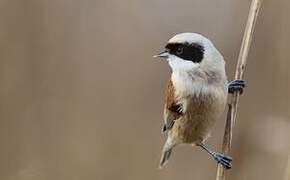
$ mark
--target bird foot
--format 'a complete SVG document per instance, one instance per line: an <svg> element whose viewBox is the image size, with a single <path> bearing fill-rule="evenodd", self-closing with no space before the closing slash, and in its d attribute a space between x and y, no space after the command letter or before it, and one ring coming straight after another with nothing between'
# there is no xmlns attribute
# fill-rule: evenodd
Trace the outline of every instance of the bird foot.
<svg viewBox="0 0 290 180"><path fill-rule="evenodd" d="M216 154L213 154L214 159L219 163L223 165L224 168L229 169L232 167L231 161L232 163L232 158L229 156L219 153L214 153Z"/></svg>
<svg viewBox="0 0 290 180"><path fill-rule="evenodd" d="M243 93L244 89L244 88L246 84L244 80L234 80L230 82L228 86L228 92L232 94L237 91L241 94Z"/></svg>

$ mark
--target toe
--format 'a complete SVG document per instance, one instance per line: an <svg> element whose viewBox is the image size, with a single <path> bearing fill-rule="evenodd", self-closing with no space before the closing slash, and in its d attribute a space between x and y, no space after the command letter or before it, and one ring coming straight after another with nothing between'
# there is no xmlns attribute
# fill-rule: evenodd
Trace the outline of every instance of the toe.
<svg viewBox="0 0 290 180"><path fill-rule="evenodd" d="M223 165L226 169L230 169L232 166L231 162L223 158L224 159L222 159L218 162Z"/></svg>
<svg viewBox="0 0 290 180"><path fill-rule="evenodd" d="M229 156L227 156L219 153L215 155L215 157L216 161L224 166L224 168L229 169L232 167L231 161L232 163L232 158Z"/></svg>
<svg viewBox="0 0 290 180"><path fill-rule="evenodd" d="M230 86L240 86L245 87L245 83L246 84L244 80L234 80L230 82L229 85Z"/></svg>
<svg viewBox="0 0 290 180"><path fill-rule="evenodd" d="M233 93L237 91L241 94L243 93L244 87L240 86L231 86L228 88L228 92L231 93Z"/></svg>
<svg viewBox="0 0 290 180"><path fill-rule="evenodd" d="M228 91L229 93L233 93L237 91L241 94L243 93L245 87L245 83L246 84L244 80L234 80L230 82L228 86Z"/></svg>
<svg viewBox="0 0 290 180"><path fill-rule="evenodd" d="M229 169L231 169L232 165L231 163L227 162L221 162L221 164L222 164L224 168Z"/></svg>
<svg viewBox="0 0 290 180"><path fill-rule="evenodd" d="M231 162L233 160L232 157L225 155L223 155L223 159L224 159Z"/></svg>

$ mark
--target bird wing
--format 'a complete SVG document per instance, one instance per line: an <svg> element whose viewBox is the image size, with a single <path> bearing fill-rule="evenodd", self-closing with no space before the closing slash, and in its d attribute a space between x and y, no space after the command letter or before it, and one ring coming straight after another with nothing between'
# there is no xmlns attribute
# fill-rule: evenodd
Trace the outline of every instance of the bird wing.
<svg viewBox="0 0 290 180"><path fill-rule="evenodd" d="M162 131L165 132L169 130L173 127L175 120L179 118L179 117L183 115L182 112L182 108L180 104L178 104L175 98L174 93L174 88L173 84L171 80L168 81L167 89L165 105L164 110L164 119L165 123L163 126Z"/></svg>

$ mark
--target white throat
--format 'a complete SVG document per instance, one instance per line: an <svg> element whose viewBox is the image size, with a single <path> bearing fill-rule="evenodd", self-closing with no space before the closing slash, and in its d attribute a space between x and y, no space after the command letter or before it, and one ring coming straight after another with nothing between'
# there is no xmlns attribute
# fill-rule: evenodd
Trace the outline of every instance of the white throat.
<svg viewBox="0 0 290 180"><path fill-rule="evenodd" d="M216 89L216 86L220 86L222 84L226 82L226 76L224 70L224 64L223 59L219 59L215 62L213 57L210 62L205 55L203 62L199 63L195 63L190 61L183 60L171 54L168 60L169 64L172 70L172 74L171 79L175 89L175 95L178 99L186 97L189 95L193 95L198 96L202 93L203 94L207 94L209 90ZM220 58L219 56L216 57Z"/></svg>
<svg viewBox="0 0 290 180"><path fill-rule="evenodd" d="M174 74L174 72L185 72L192 71L198 68L200 65L199 63L195 63L191 61L189 61L183 60L176 56L172 55L170 55L168 59L168 62Z"/></svg>
<svg viewBox="0 0 290 180"><path fill-rule="evenodd" d="M201 83L202 81L197 80L195 76L194 77L195 72L199 70L200 65L199 63L195 63L191 61L187 61L183 60L176 56L172 55L170 55L168 59L168 62L172 70L172 74L171 79L173 83L175 90L175 95L179 100L184 97L188 95L196 94L197 91L201 91L196 88L200 88L199 82Z"/></svg>

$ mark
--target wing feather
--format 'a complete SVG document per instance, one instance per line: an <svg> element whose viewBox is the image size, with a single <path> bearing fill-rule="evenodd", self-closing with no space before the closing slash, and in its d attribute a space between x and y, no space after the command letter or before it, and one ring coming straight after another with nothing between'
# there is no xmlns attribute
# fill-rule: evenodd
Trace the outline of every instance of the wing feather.
<svg viewBox="0 0 290 180"><path fill-rule="evenodd" d="M174 123L174 121L184 114L182 114L182 109L181 105L177 103L174 93L175 90L173 84L171 80L169 80L168 83L167 88L165 105L164 112L164 119L165 123L163 127L162 131L165 132L169 130L173 127Z"/></svg>

